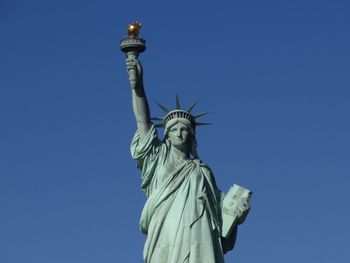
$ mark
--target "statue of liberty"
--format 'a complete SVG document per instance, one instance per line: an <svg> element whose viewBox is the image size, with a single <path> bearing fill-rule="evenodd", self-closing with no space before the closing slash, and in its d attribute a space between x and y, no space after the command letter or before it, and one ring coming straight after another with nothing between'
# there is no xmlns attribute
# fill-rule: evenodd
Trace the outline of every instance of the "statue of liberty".
<svg viewBox="0 0 350 263"><path fill-rule="evenodd" d="M137 130L132 140L131 147L131 155L137 162L137 166L141 171L142 183L141 187L148 198L141 214L140 224L141 232L147 235L143 256L146 263L224 263L224 253L233 248L235 242L238 224L242 223L249 209L248 199L241 203L238 210L238 219L226 237L222 236L223 219L222 210L224 195L217 187L212 170L200 160L197 151L196 130L198 126L207 124L196 120L206 113L196 114L192 113L195 103L187 108L182 108L176 95L176 107L173 111L160 104L159 105L165 113L164 117L151 118L150 111L143 83L143 72L141 64L138 58L138 54L145 50L144 40L138 37L138 32L141 25L136 22L129 26L129 36L121 41L121 49L127 54L126 65L129 75L132 97L132 104L137 126ZM164 128L163 140L159 138L157 129L161 127ZM162 123L154 124L151 120L157 120Z"/></svg>

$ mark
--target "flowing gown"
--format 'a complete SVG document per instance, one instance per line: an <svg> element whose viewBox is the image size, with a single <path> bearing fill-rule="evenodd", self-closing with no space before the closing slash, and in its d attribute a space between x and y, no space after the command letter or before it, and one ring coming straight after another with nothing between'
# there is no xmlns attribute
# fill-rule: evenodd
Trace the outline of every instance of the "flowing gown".
<svg viewBox="0 0 350 263"><path fill-rule="evenodd" d="M220 239L221 225L221 214L220 210L221 194L217 187L212 173L209 167L198 160L185 160L175 166L169 166L169 147L158 139L156 130L153 125L146 137L141 142L138 130L132 141L131 148L132 157L137 160L137 165L142 175L142 189L147 197L147 201L143 209L140 221L141 231L147 235L143 256L146 263L220 263L224 262L223 252Z"/></svg>

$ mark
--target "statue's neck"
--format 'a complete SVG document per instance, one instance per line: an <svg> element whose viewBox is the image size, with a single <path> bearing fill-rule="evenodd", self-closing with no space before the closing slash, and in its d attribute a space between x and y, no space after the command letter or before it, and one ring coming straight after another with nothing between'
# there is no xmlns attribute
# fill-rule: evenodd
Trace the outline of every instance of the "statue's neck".
<svg viewBox="0 0 350 263"><path fill-rule="evenodd" d="M170 147L170 158L172 158L174 160L188 160L190 156L189 152L187 148L187 147L183 149L181 148L176 147L172 145Z"/></svg>

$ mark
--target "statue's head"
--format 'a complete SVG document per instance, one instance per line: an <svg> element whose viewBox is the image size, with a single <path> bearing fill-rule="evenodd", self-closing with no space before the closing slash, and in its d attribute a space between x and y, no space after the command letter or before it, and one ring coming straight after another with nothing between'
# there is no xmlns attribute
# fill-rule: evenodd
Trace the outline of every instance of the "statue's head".
<svg viewBox="0 0 350 263"><path fill-rule="evenodd" d="M194 107L198 102L194 103L187 109L181 109L179 100L176 95L176 109L171 111L164 106L158 103L159 106L163 109L166 114L164 117L156 117L151 119L162 121L162 123L154 125L157 127L164 127L164 140L168 145L172 145L176 147L180 147L183 149L192 154L193 158L199 158L196 149L197 145L195 136L196 126L207 125L211 123L197 122L196 119L206 114L206 112L199 114L193 115L191 112Z"/></svg>
<svg viewBox="0 0 350 263"><path fill-rule="evenodd" d="M179 118L177 119L173 119L171 123L166 126L164 140L168 146L172 146L177 148L185 152L189 155L190 154L197 160L198 156L196 149L197 145L196 140L194 129L189 121L184 119Z"/></svg>

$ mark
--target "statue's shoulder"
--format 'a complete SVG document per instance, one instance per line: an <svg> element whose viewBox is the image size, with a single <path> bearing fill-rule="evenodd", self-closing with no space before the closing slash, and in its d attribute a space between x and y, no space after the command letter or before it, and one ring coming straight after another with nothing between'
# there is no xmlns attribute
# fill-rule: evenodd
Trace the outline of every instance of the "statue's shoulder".
<svg viewBox="0 0 350 263"><path fill-rule="evenodd" d="M196 159L192 161L195 162L200 168L203 173L210 182L211 182L217 189L216 184L213 171L211 169L208 164L207 164L203 162L199 159Z"/></svg>
<svg viewBox="0 0 350 263"><path fill-rule="evenodd" d="M207 163L205 163L200 159L193 159L192 161L198 165L199 165L202 170L209 173L212 173L212 171L210 167Z"/></svg>

